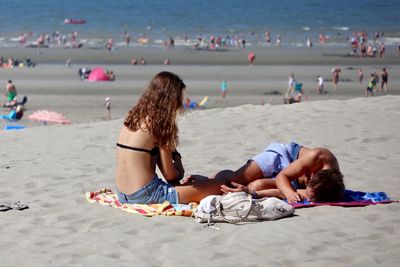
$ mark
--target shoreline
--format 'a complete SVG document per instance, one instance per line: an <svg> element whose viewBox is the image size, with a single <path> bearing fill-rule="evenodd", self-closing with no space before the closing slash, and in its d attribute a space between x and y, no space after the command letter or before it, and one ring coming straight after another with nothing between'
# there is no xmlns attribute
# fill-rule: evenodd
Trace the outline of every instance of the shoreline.
<svg viewBox="0 0 400 267"><path fill-rule="evenodd" d="M276 47L231 49L226 51L217 51L197 50L191 47L176 47L167 49L163 48L147 47L123 47L114 51L108 51L105 49L75 48L2 48L0 56L6 60L10 57L16 58L22 61L29 57L30 59L38 64L65 64L68 59L71 59L72 64L110 64L131 65L132 58L135 58L139 63L141 58L145 59L148 65L162 65L165 59L169 59L173 65L249 65L247 58L248 52L254 52L256 56L254 65L347 65L366 65L375 64L394 65L399 63L400 59L395 46L387 46L385 58L373 57L375 58L361 58L357 56L349 56L350 47L336 47L323 46L311 48L301 47Z"/></svg>

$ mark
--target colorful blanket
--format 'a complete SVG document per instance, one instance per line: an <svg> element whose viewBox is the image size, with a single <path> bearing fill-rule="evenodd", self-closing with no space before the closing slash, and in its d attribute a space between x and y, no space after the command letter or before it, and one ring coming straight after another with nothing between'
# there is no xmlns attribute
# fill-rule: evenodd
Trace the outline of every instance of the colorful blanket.
<svg viewBox="0 0 400 267"><path fill-rule="evenodd" d="M121 204L118 200L117 196L112 190L105 188L97 191L91 192L86 192L86 198L89 203L94 203L96 202L102 205L107 205L116 208L120 209L126 212L135 214L139 214L150 217L155 215L176 216L184 216L191 217L197 207L197 203L183 204L171 204L167 201L161 204Z"/></svg>
<svg viewBox="0 0 400 267"><path fill-rule="evenodd" d="M318 206L328 205L332 206L355 207L362 207L370 205L382 204L386 204L394 202L398 202L399 201L394 201L389 198L385 192L364 192L348 190L345 190L342 200L338 202L324 202L326 203L309 202L308 200L304 200L301 202L291 204L293 207L298 208Z"/></svg>

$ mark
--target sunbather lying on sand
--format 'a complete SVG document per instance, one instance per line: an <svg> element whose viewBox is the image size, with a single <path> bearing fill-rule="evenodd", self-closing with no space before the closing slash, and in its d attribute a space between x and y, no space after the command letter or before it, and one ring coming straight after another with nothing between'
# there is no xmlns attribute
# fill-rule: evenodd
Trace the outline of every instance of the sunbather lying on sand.
<svg viewBox="0 0 400 267"><path fill-rule="evenodd" d="M286 144L272 143L259 155L253 157L249 161L236 171L228 170L221 171L215 175L214 179L218 179L231 181L231 186L222 185L221 190L226 193L228 192L243 191L253 194L254 197L274 197L285 198L290 202L296 202L305 198L316 202L323 202L338 201L342 195L344 191L343 177L340 171L338 161L331 151L325 148L314 148L310 149L295 143ZM189 177L182 182L190 183L192 177Z"/></svg>

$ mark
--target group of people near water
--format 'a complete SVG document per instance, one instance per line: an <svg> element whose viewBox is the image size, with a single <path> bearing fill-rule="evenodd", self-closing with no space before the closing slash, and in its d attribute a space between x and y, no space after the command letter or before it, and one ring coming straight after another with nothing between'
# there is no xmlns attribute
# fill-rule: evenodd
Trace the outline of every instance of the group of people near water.
<svg viewBox="0 0 400 267"><path fill-rule="evenodd" d="M183 104L186 87L181 77L173 73L164 71L154 76L136 105L132 107L125 118L116 142L116 165L115 180L118 198L121 203L141 204L162 203L167 200L171 203L183 203L198 202L208 195L218 195L229 192L243 191L252 194L254 198L275 197L286 199L291 203L306 199L317 202L339 201L345 188L338 161L334 155L329 149L320 147L312 148L305 147L295 142L286 144L274 143L269 144L265 150L248 159L243 159L245 163L234 170L222 170L211 176L195 175L185 176L185 172L182 155L177 150L179 143L179 131L176 119L184 111ZM156 173L156 166L160 171L164 180Z"/></svg>
<svg viewBox="0 0 400 267"><path fill-rule="evenodd" d="M371 73L365 90L365 96L372 96L377 93L378 90L386 94L388 90L388 81L389 75L388 71L385 66L379 73L375 72ZM288 88L285 94L284 103L288 104L300 102L305 95L304 91L302 87L302 83L296 81L294 73L291 73L288 78ZM341 71L340 67L335 67L331 69L332 77L333 89L336 90L340 79L339 79ZM323 75L317 75L317 81L316 92L319 94L326 94L325 85L325 81ZM364 73L362 68L358 68L357 72L358 78L358 82L363 85L364 79ZM380 87L378 86L380 81Z"/></svg>

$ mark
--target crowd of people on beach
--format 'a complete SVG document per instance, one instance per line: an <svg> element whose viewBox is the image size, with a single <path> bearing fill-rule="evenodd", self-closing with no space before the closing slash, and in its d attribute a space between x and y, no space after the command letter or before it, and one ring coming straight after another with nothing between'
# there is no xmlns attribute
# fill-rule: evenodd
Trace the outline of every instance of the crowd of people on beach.
<svg viewBox="0 0 400 267"><path fill-rule="evenodd" d="M35 67L36 65L36 63L31 60L31 59L27 57L25 60L21 60L13 58L14 57L9 57L8 60L5 60L1 55L0 57L0 68L7 68L26 67Z"/></svg>
<svg viewBox="0 0 400 267"><path fill-rule="evenodd" d="M347 39L351 46L351 51L350 56L369 57L376 57L378 54L380 58L384 58L386 50L384 42L379 43L379 39L385 34L382 32L375 32L373 36L373 40L369 40L367 32L363 31L359 32L353 32L352 36L347 38ZM376 44L378 47L377 49Z"/></svg>

